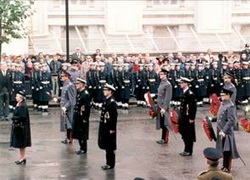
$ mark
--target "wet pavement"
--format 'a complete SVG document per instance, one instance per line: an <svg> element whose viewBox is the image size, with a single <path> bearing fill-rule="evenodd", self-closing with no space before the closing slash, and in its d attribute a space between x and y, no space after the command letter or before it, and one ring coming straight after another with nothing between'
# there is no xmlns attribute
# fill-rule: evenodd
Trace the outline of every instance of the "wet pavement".
<svg viewBox="0 0 250 180"><path fill-rule="evenodd" d="M190 157L182 157L178 155L183 149L183 143L179 134L171 135L169 145L159 145L154 142L161 136L161 131L155 130L155 121L150 118L146 109L134 107L127 111L119 110L118 129L118 145L116 165L115 169L106 171L101 170L100 166L105 163L105 152L99 149L97 143L98 126L99 112L93 111L90 118L90 139L88 142L88 155L78 155L74 154L74 150L78 150L79 147L77 141L70 146L59 143L65 135L59 131L59 108L54 107L46 114L30 110L32 137L32 147L27 149L27 162L26 166L18 166L13 163L18 158L18 150L9 148L10 128L10 122L0 122L0 153L1 157L0 162L0 179L8 179L13 180L26 179L31 180L36 179L99 180L131 180L136 177L140 177L151 180L185 180L194 179L197 174L206 168L205 160L202 153L204 148L210 146L214 146L215 142L209 142L206 137L202 129L201 118L208 113L208 107L203 107L198 109L196 124L197 141L194 146L194 154ZM247 165L244 167L239 159L233 161L232 172L235 180L250 180L250 134L241 130L235 133L238 148ZM239 117L243 112L238 112Z"/></svg>

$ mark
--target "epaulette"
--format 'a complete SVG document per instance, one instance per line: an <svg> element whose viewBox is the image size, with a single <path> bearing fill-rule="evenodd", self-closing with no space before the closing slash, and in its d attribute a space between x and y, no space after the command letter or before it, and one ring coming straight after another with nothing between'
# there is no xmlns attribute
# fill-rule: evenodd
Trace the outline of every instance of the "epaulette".
<svg viewBox="0 0 250 180"><path fill-rule="evenodd" d="M200 173L199 174L198 176L205 174L209 171L207 170L205 171L204 171Z"/></svg>

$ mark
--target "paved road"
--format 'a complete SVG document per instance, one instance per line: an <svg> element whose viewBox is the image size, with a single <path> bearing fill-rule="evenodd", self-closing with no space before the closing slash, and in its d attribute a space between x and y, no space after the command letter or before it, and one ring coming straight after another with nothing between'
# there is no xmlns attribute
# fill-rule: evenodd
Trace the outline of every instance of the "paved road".
<svg viewBox="0 0 250 180"><path fill-rule="evenodd" d="M194 179L196 175L206 167L202 152L205 147L214 146L214 142L208 142L203 132L200 119L208 112L206 108L199 108L197 116L196 124L197 142L195 143L193 156L184 158L177 154L183 150L183 143L179 134L175 134L175 138L172 133L169 145L159 145L154 142L160 137L160 131L155 131L155 121L149 118L146 109L140 108L133 108L128 111L119 111L117 163L115 170L103 171L100 167L105 161L105 155L104 151L100 150L97 145L97 139L99 114L96 110L91 113L90 136L88 154L80 156L74 154L74 150L78 150L78 143L76 142L71 146L66 146L60 143L65 134L59 133L59 112L58 108L52 108L48 114L44 114L30 110L31 117L32 139L32 147L27 149L27 166L18 166L13 163L18 158L18 151L9 149L10 122L0 122L0 167L1 171L0 175L0 179L8 179L12 180L27 179L54 179L81 180L131 180L135 177L141 177L151 180L185 180ZM236 136L238 149L248 165L244 167L240 160L234 160L233 165L232 174L236 180L250 180L250 141L249 134L242 131L236 132ZM242 111L237 114L241 115Z"/></svg>

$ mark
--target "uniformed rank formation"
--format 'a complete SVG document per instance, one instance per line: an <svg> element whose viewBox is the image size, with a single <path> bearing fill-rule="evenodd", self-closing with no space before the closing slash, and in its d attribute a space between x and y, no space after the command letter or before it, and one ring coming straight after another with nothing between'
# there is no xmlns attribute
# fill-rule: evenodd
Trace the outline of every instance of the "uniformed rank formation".
<svg viewBox="0 0 250 180"><path fill-rule="evenodd" d="M31 95L35 109L39 111L48 111L49 102L54 96L60 97L63 84L61 80L61 74L63 70L69 71L71 75L71 81L74 83L78 77L87 80L87 87L91 97L91 106L100 110L104 101L103 88L106 83L113 85L117 90L114 95L118 104L118 108L128 109L130 98L135 96L138 106L147 107L144 97L145 92L149 92L153 98L156 98L160 81L158 73L161 68L168 69L168 77L173 89L171 104L179 105L182 94L182 90L178 84L179 77L186 77L193 81L189 86L196 96L198 105L202 106L203 103L209 103L209 96L214 93L218 96L223 86L223 76L227 71L234 75L234 84L237 90L236 100L236 104L247 104L250 96L250 84L249 53L248 47L239 54L220 55L216 56L209 51L207 54L191 55L184 56L181 52L174 56L171 52L166 56L151 57L147 54L130 55L126 54L119 57L115 54L106 57L98 51L92 55L85 55L78 50L71 57L71 61L66 61L62 55L58 54L51 56L41 53L37 56L19 56L17 57L3 56L2 61L7 63L7 68L4 68L4 63L1 67L0 79L9 79L5 81L0 81L0 87L6 87L5 90L9 94L8 105L12 111L15 106L15 102L14 98L17 91L26 91L26 94ZM0 109L6 109L1 103ZM7 114L0 114L3 119Z"/></svg>

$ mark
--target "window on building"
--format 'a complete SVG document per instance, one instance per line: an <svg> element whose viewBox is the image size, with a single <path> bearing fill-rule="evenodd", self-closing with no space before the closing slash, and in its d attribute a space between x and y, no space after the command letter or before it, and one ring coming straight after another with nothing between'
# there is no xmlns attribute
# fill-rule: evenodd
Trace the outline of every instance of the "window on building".
<svg viewBox="0 0 250 180"><path fill-rule="evenodd" d="M87 4L87 1L89 0L69 0L69 5L83 5ZM65 0L58 0L60 4L65 4Z"/></svg>
<svg viewBox="0 0 250 180"><path fill-rule="evenodd" d="M159 5L174 5L178 4L178 0L149 0L147 1L151 1L153 6L156 5L156 6Z"/></svg>
<svg viewBox="0 0 250 180"><path fill-rule="evenodd" d="M241 6L250 5L250 0L235 0L233 1L235 6Z"/></svg>

